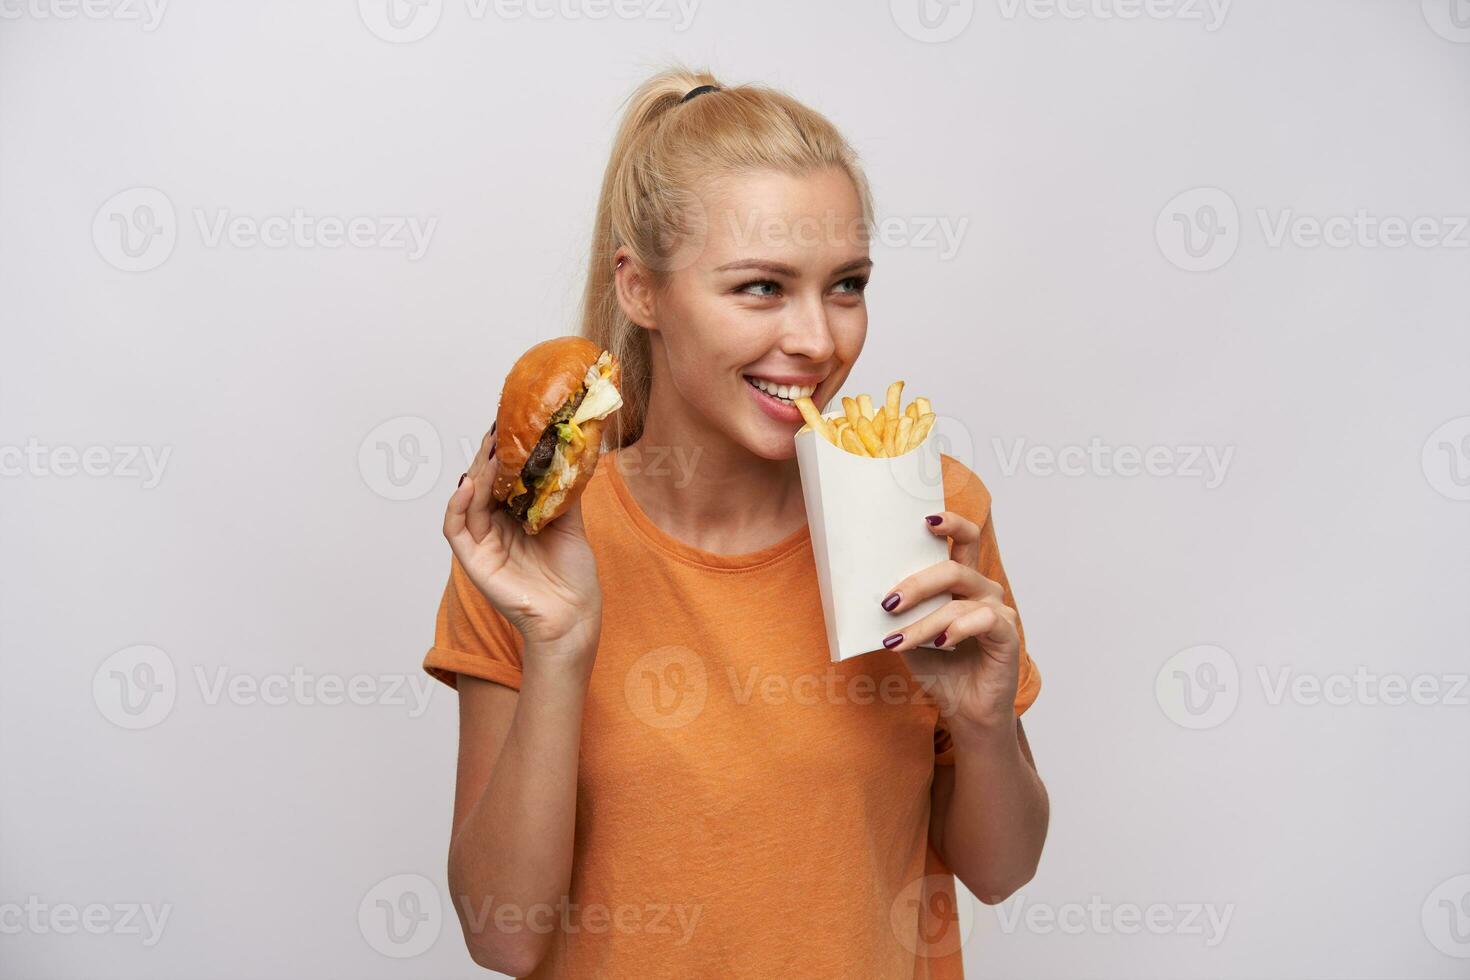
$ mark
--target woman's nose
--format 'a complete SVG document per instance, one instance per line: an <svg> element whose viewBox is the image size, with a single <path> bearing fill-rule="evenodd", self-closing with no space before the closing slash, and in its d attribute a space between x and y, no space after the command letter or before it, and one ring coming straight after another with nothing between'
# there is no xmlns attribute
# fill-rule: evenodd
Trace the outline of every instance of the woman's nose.
<svg viewBox="0 0 1470 980"><path fill-rule="evenodd" d="M804 303L791 307L791 318L786 325L782 346L783 352L795 356L802 356L818 362L828 360L836 350L825 307L820 300L809 303Z"/></svg>

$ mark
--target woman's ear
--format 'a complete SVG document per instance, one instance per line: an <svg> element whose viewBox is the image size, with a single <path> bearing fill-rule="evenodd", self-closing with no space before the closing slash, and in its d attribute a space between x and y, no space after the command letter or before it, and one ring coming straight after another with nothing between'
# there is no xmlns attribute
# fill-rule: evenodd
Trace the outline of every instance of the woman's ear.
<svg viewBox="0 0 1470 980"><path fill-rule="evenodd" d="M614 280L618 303L626 316L635 324L650 330L656 330L654 294L654 285L647 270L623 247L614 254Z"/></svg>

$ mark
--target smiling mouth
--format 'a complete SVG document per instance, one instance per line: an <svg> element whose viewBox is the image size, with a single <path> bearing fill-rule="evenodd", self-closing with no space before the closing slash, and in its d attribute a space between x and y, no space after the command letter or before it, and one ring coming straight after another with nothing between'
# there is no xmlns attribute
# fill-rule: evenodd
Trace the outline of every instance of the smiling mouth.
<svg viewBox="0 0 1470 980"><path fill-rule="evenodd" d="M772 398L785 404L794 406L796 399L803 396L810 397L816 390L816 385L784 385L771 382L753 376L745 375L743 377L747 384Z"/></svg>

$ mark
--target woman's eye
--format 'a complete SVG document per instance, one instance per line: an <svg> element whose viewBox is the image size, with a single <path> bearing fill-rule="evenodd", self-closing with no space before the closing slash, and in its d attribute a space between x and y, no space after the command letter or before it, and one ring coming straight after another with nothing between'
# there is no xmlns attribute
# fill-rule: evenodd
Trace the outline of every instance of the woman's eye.
<svg viewBox="0 0 1470 980"><path fill-rule="evenodd" d="M737 291L761 298L767 298L776 295L779 290L779 283L768 280L750 282L738 287Z"/></svg>
<svg viewBox="0 0 1470 980"><path fill-rule="evenodd" d="M857 276L855 277L850 277L841 281L837 285L838 291L853 294L860 294L864 292L869 280L866 277ZM844 285L849 288L843 289Z"/></svg>

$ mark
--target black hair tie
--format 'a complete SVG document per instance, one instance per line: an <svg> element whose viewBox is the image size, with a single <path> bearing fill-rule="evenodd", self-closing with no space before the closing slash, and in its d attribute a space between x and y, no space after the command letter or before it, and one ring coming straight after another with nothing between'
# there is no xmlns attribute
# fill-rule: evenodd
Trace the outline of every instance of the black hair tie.
<svg viewBox="0 0 1470 980"><path fill-rule="evenodd" d="M680 105L703 93L715 91L719 91L721 87L711 84L706 84L697 87L691 90L680 100Z"/></svg>

